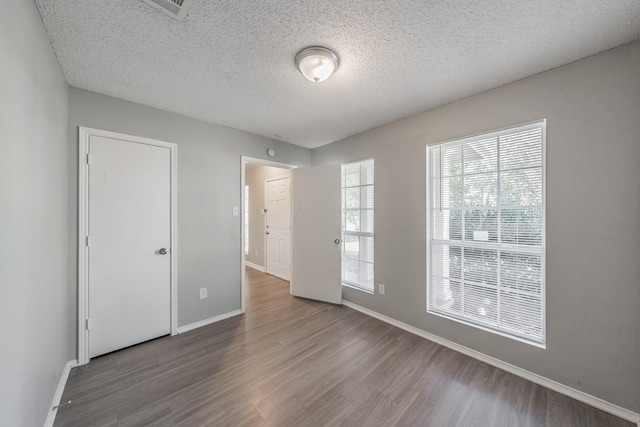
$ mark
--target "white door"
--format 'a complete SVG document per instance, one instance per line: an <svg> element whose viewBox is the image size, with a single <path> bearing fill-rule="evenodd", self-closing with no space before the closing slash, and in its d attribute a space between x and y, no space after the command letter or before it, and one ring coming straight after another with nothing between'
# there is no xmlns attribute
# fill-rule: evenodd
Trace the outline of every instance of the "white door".
<svg viewBox="0 0 640 427"><path fill-rule="evenodd" d="M340 242L341 230L340 212L341 208L341 169L340 165L325 166L293 169L293 210L292 273L291 281L292 295L341 305L342 300L341 275L341 246Z"/></svg>
<svg viewBox="0 0 640 427"><path fill-rule="evenodd" d="M290 177L283 178L266 181L266 203L267 207L266 220L266 232L267 252L266 272L288 281L290 277L290 257L291 231L290 214L291 210L290 201Z"/></svg>
<svg viewBox="0 0 640 427"><path fill-rule="evenodd" d="M169 148L128 141L120 139L91 135L89 140L88 227L89 240L88 273L89 356L93 357L170 333L171 251L171 156Z"/></svg>

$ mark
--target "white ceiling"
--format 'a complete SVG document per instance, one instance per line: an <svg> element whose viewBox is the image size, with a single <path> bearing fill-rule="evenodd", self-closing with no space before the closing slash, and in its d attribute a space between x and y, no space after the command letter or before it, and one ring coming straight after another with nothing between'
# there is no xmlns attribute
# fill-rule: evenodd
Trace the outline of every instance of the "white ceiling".
<svg viewBox="0 0 640 427"><path fill-rule="evenodd" d="M310 148L317 147L412 114L531 75L640 38L640 0L477 0L473 1L439 0L194 0L182 23L137 0L35 0L69 85L273 138ZM334 76L322 84L309 83L295 68L294 58L299 49L312 45L323 45L336 51L342 64Z"/></svg>

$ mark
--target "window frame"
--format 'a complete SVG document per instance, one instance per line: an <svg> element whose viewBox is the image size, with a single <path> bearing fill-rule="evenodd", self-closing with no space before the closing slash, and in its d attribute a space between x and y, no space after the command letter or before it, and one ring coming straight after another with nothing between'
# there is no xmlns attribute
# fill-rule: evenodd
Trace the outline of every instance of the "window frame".
<svg viewBox="0 0 640 427"><path fill-rule="evenodd" d="M531 345L545 349L547 337L546 318L546 184L547 178L546 155L546 118L534 121L491 131L431 144L427 144L426 149L426 249L426 310L429 314L447 319ZM484 249L509 250L525 253L534 253L540 257L540 271L541 283L540 292L541 314L541 340L534 339L521 332L510 332L507 328L476 322L463 314L447 313L431 309L430 304L432 280L433 242L431 234L433 226L433 217L431 186L435 178L431 176L430 153L436 147L453 146L494 137L498 138L503 136L537 128L541 128L541 189L542 193L541 214L541 243L538 247L497 242L486 245ZM500 212L502 208L500 201L500 175L502 171L498 165L496 170L498 186L497 191L496 211ZM482 245L466 244L467 240L463 233L459 245L462 250L471 247L480 249ZM497 294L500 293L501 282L497 279L496 284ZM500 228L499 215L497 225ZM465 213L464 204L461 210ZM499 264L496 270L501 270ZM466 194L462 191L462 198Z"/></svg>
<svg viewBox="0 0 640 427"><path fill-rule="evenodd" d="M375 161L374 157L369 157L347 162L341 164L341 280L342 286L347 287L370 294L375 294ZM371 289L357 283L349 281L345 281L344 274L344 258L346 242L345 236L370 237L372 244L372 260L371 264L373 273ZM346 207L345 198L342 194L348 188L357 188L370 187L372 188L373 207L371 208L372 216L372 232L352 231L346 231L342 225L344 223L344 218ZM373 180L371 184L352 186L347 187L343 182L345 178L344 170L346 166L366 162L371 161L373 165ZM357 209L362 213L362 206Z"/></svg>

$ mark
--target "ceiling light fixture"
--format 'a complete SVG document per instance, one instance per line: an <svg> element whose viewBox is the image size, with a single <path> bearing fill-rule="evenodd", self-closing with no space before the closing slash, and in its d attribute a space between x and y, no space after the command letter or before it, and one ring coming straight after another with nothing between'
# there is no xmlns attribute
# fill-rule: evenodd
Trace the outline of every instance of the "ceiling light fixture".
<svg viewBox="0 0 640 427"><path fill-rule="evenodd" d="M316 46L312 46L304 49L297 54L295 58L296 66L305 77L309 80L316 83L326 80L337 70L339 63L337 55L327 48Z"/></svg>

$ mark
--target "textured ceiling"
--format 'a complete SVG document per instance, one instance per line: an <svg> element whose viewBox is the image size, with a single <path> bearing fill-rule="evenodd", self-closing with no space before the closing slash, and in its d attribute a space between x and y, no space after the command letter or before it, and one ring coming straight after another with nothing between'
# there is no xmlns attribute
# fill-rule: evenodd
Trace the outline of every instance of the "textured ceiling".
<svg viewBox="0 0 640 427"><path fill-rule="evenodd" d="M504 84L640 38L640 0L477 0L473 1L437 0L194 0L182 23L137 0L35 0L69 85L243 130L311 148ZM306 80L294 66L295 54L309 45L324 45L336 51L342 63L333 78L317 85Z"/></svg>

